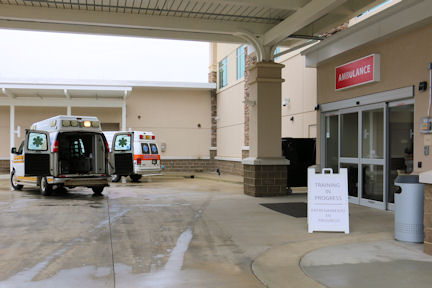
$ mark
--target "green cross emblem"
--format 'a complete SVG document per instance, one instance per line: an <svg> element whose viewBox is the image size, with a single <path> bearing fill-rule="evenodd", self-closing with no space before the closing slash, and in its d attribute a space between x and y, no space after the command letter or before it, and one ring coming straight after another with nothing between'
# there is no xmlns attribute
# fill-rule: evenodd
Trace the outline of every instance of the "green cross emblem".
<svg viewBox="0 0 432 288"><path fill-rule="evenodd" d="M126 146L127 145L127 141L126 138L121 138L119 141L119 145L122 147Z"/></svg>
<svg viewBox="0 0 432 288"><path fill-rule="evenodd" d="M42 146L43 140L40 136L38 136L34 138L33 141L33 145L37 147Z"/></svg>

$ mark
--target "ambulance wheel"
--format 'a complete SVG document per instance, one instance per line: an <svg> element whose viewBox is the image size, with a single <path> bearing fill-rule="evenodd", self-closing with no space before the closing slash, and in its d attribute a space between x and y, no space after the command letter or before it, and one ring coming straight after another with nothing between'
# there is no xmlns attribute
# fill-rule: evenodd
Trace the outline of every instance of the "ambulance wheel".
<svg viewBox="0 0 432 288"><path fill-rule="evenodd" d="M51 195L52 189L52 185L48 184L48 181L46 177L42 177L40 183L40 191L41 195L46 196L47 196Z"/></svg>
<svg viewBox="0 0 432 288"><path fill-rule="evenodd" d="M23 185L18 184L16 174L15 176L15 171L12 171L11 174L11 185L14 190L22 190L23 186Z"/></svg>
<svg viewBox="0 0 432 288"><path fill-rule="evenodd" d="M113 174L111 177L111 181L115 183L119 182L121 178L121 176L116 174Z"/></svg>
<svg viewBox="0 0 432 288"><path fill-rule="evenodd" d="M103 189L104 191L104 186L94 186L93 188L92 186L92 190L94 194L94 195L98 195L98 196L102 195Z"/></svg>
<svg viewBox="0 0 432 288"><path fill-rule="evenodd" d="M132 181L133 182L137 182L141 179L142 175L138 174L131 174L130 177Z"/></svg>

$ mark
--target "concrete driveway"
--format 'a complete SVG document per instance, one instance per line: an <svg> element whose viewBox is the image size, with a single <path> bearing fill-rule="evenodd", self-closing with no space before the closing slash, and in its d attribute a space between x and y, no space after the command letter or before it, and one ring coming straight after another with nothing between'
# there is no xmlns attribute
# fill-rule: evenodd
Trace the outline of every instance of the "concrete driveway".
<svg viewBox="0 0 432 288"><path fill-rule="evenodd" d="M148 183L130 184L114 184L104 192L104 197L92 197L91 189L77 188L48 197L40 196L37 190L29 188L22 191L10 191L8 179L0 180L0 287L241 287L264 287L252 274L250 267L253 257L265 250L275 243L281 231L289 228L281 223L281 227L274 229L261 225L262 221L275 222L280 215L258 205L255 199L242 195L242 185L198 179L164 178Z"/></svg>
<svg viewBox="0 0 432 288"><path fill-rule="evenodd" d="M216 177L188 179L181 177L166 177L154 178L152 182L114 184L105 190L103 197L92 197L91 189L77 188L48 197L41 197L37 190L29 188L19 191L10 191L7 176L0 180L0 287L165 287L323 287L304 274L299 264L301 257L312 250L327 246L369 241L393 240L393 217L391 213L350 204L351 224L351 234L335 233L307 233L307 218L295 218L264 207L260 203L306 202L306 193L297 192L290 196L269 198L255 198L243 195L243 185L220 180Z"/></svg>

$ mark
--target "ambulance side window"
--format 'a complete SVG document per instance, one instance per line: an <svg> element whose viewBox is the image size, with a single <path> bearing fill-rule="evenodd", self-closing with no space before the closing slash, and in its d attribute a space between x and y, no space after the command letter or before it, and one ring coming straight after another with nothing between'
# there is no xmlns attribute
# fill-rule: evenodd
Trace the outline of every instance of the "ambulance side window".
<svg viewBox="0 0 432 288"><path fill-rule="evenodd" d="M22 141L19 147L19 148L16 153L17 155L21 155L23 151L24 147L24 141Z"/></svg>
<svg viewBox="0 0 432 288"><path fill-rule="evenodd" d="M114 150L117 151L127 151L131 150L131 135L117 135L116 138L114 145Z"/></svg>
<svg viewBox="0 0 432 288"><path fill-rule="evenodd" d="M149 154L149 147L147 143L142 143L142 150L143 154Z"/></svg>
<svg viewBox="0 0 432 288"><path fill-rule="evenodd" d="M28 138L27 149L33 151L46 151L47 149L47 136L46 134L34 132L30 132Z"/></svg>
<svg viewBox="0 0 432 288"><path fill-rule="evenodd" d="M158 150L156 144L150 144L151 148L152 154L158 154Z"/></svg>

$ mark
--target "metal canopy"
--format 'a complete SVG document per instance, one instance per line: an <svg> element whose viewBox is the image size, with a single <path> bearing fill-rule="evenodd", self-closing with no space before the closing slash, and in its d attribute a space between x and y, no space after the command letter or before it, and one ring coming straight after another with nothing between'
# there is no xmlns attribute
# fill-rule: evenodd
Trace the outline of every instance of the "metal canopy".
<svg viewBox="0 0 432 288"><path fill-rule="evenodd" d="M250 43L256 48L259 60L270 60L276 45L293 47L303 43L308 39L319 36L369 8L385 0L191 0L0 0L0 27L4 28L104 34L204 41L215 42Z"/></svg>

